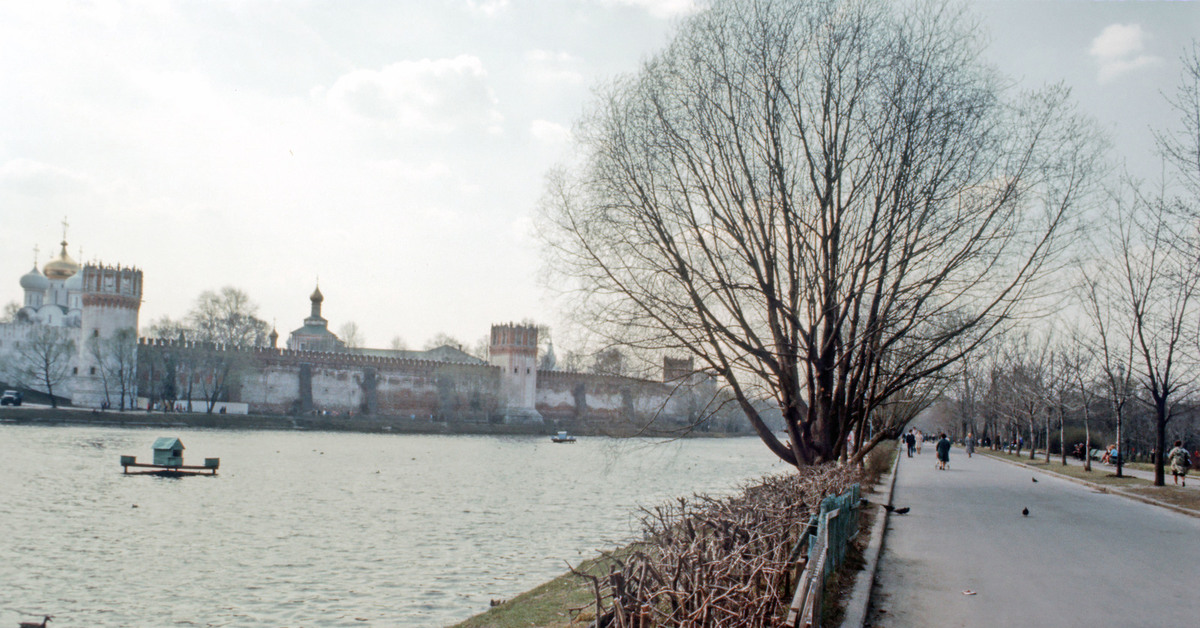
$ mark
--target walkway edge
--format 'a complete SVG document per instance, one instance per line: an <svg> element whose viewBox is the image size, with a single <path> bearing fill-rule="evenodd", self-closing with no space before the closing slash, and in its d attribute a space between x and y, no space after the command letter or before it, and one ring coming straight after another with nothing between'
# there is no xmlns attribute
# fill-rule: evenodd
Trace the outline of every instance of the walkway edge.
<svg viewBox="0 0 1200 628"><path fill-rule="evenodd" d="M1028 470L1056 477L1088 487L1104 493L1108 493L1162 508L1200 519L1200 511L1189 509L1141 495L1131 493L1115 488L1095 483L1082 479L1056 473L1052 471L1029 466L1019 462L1011 461L1001 457L987 454L983 454L992 459L1011 465L1022 467Z"/></svg>
<svg viewBox="0 0 1200 628"><path fill-rule="evenodd" d="M871 530L870 539L864 554L864 565L857 575L849 598L846 603L841 628L863 628L866 622L869 605L885 534L889 513L887 509L880 508ZM894 488L901 456L901 448L897 447L895 460L882 504L891 505Z"/></svg>

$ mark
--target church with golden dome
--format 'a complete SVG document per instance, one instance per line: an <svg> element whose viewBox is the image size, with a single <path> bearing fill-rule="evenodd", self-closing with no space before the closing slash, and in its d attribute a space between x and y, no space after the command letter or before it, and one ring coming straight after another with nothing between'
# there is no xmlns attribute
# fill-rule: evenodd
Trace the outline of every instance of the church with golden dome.
<svg viewBox="0 0 1200 628"><path fill-rule="evenodd" d="M80 327L82 312L82 279L81 266L67 253L67 243L64 235L59 255L45 265L40 273L35 261L32 269L20 278L20 285L24 293L23 305L16 315L16 322L69 327Z"/></svg>
<svg viewBox="0 0 1200 628"><path fill-rule="evenodd" d="M18 280L23 293L23 301L10 322L0 324L0 380L9 386L41 391L85 407L132 406L135 388L111 381L112 362L129 363L121 353L135 353L139 313L142 296L142 271L135 268L90 263L80 264L68 254L65 222L59 254L39 269L35 258L33 267ZM44 344L48 329L58 330L52 336L69 351L52 366L36 364L46 351L34 345ZM135 377L134 372L121 377Z"/></svg>

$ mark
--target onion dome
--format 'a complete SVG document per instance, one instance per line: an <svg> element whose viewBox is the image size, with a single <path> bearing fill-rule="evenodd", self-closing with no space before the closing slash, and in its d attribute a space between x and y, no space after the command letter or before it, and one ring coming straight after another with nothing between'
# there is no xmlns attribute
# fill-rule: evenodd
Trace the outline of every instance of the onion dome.
<svg viewBox="0 0 1200 628"><path fill-rule="evenodd" d="M49 289L50 283L48 279L38 271L35 264L31 271L20 278L20 286L25 290L29 291L44 292Z"/></svg>
<svg viewBox="0 0 1200 628"><path fill-rule="evenodd" d="M83 288L83 272L77 272L65 281L64 286L68 292L82 292Z"/></svg>
<svg viewBox="0 0 1200 628"><path fill-rule="evenodd" d="M317 303L323 302L324 297L319 289L319 286L317 286L313 293L310 296L310 301Z"/></svg>
<svg viewBox="0 0 1200 628"><path fill-rule="evenodd" d="M68 254L66 249L67 243L64 239L61 243L62 248L58 258L46 264L43 271L47 279L54 280L64 280L79 272L80 267Z"/></svg>

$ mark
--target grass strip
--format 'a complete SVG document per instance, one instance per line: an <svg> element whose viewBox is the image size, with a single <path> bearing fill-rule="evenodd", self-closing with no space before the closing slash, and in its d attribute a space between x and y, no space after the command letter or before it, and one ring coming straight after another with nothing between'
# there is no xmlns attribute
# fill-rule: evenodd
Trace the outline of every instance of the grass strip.
<svg viewBox="0 0 1200 628"><path fill-rule="evenodd" d="M589 581L569 572L500 604L453 627L458 628L516 628L520 627L559 628L582 625L594 619L594 594ZM595 576L607 576L613 561L612 556L602 556L582 562L575 570ZM617 550L611 554L619 557L629 554L632 545ZM586 607L576 619L569 610Z"/></svg>
<svg viewBox="0 0 1200 628"><path fill-rule="evenodd" d="M1141 478L1131 476L1117 477L1106 468L1095 464L1090 472L1077 465L1062 465L1060 461L1054 459L1048 464L1044 459L1030 460L1027 455L1019 457L1009 453L978 449L975 452L1017 463L1036 469L1060 475L1083 480L1120 492L1125 492L1143 496L1191 510L1200 512L1200 491L1193 490L1168 484L1162 487L1155 487L1151 481ZM1192 481L1200 481L1199 477Z"/></svg>

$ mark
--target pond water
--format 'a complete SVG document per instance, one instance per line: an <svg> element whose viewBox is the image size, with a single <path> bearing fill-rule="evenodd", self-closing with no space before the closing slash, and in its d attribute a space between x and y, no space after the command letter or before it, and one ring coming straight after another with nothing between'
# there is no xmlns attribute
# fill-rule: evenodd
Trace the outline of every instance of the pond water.
<svg viewBox="0 0 1200 628"><path fill-rule="evenodd" d="M749 479L784 469L757 439L620 440L587 437L574 444L554 444L544 437L439 436L179 429L170 432L132 429L0 425L0 626L54 615L55 626L444 626L487 609L489 598L510 598L564 572L567 567L635 536L637 507L696 492L725 493ZM186 464L201 464L204 457L221 458L219 476L174 479L122 475L118 457L124 453L149 463L154 437L170 435L184 441Z"/></svg>

